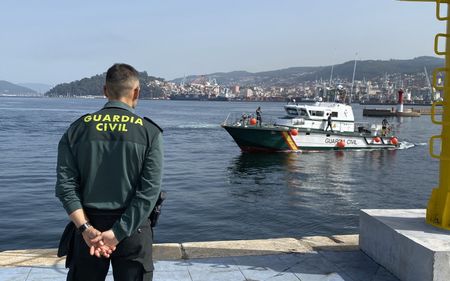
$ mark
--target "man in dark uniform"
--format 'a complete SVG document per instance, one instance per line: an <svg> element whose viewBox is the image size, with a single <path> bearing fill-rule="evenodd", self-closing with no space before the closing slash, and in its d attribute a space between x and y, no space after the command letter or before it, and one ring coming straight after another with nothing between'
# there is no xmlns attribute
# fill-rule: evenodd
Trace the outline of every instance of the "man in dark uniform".
<svg viewBox="0 0 450 281"><path fill-rule="evenodd" d="M258 107L256 111L256 115L257 123L260 127L262 124L262 118L261 114L262 112L260 107Z"/></svg>
<svg viewBox="0 0 450 281"><path fill-rule="evenodd" d="M334 132L332 126L332 122L331 113L329 113L327 120L327 126L325 130L325 131L329 130L327 129L330 128L331 132Z"/></svg>
<svg viewBox="0 0 450 281"><path fill-rule="evenodd" d="M389 131L388 130L389 123L385 117L382 121L382 134L383 136L387 135Z"/></svg>
<svg viewBox="0 0 450 281"><path fill-rule="evenodd" d="M148 218L157 201L160 190L163 161L162 130L149 119L139 117L134 112L140 92L138 72L130 65L116 64L107 70L104 94L109 100L101 110L81 117L72 124L61 139L58 148L56 195L61 201L63 206L78 230L74 240L73 258L70 264L67 280L87 281L92 280L105 280L111 261L113 268L114 280L152 280L153 273L152 250L152 230Z"/></svg>

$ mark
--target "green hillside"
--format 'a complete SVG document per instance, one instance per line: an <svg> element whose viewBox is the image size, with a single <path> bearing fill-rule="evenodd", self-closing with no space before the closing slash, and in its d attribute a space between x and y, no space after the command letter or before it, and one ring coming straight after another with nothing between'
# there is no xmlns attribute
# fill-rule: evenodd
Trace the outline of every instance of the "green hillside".
<svg viewBox="0 0 450 281"><path fill-rule="evenodd" d="M294 67L278 70L252 73L244 71L237 71L225 73L215 73L203 75L201 77L205 77L209 79L215 79L219 84L226 85L233 85L250 86L259 85L263 86L292 85L305 81L311 81L323 79L327 81L330 77L332 66L321 66L317 67ZM433 69L444 65L444 60L440 58L423 56L407 60L361 60L357 61L357 66L355 75L355 79L362 80L363 78L370 79L388 74L396 73L411 74L424 72L425 66L429 72ZM333 77L342 79L351 80L353 75L354 61L349 61L344 63L333 66ZM186 82L191 82L200 76L186 76ZM172 82L181 82L183 78L177 78Z"/></svg>
<svg viewBox="0 0 450 281"><path fill-rule="evenodd" d="M84 96L103 96L103 88L105 81L106 73L96 75L89 78L84 78L73 82L60 84L54 87L44 94L47 96L52 97ZM140 73L141 93L141 98L156 98L162 96L163 93L161 89L155 85L154 81L163 81L163 79L150 76L145 72Z"/></svg>

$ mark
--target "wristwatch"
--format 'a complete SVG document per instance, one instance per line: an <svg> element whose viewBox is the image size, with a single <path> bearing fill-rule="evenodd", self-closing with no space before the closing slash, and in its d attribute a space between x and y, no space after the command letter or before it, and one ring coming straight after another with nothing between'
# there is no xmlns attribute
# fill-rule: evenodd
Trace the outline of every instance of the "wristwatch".
<svg viewBox="0 0 450 281"><path fill-rule="evenodd" d="M89 222L87 222L83 224L78 228L78 230L81 234L82 233L90 227L92 226Z"/></svg>

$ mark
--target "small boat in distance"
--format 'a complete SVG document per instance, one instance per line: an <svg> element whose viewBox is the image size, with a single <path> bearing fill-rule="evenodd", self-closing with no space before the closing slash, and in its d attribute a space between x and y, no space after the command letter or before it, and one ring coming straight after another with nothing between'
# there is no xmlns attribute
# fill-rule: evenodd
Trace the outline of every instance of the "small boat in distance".
<svg viewBox="0 0 450 281"><path fill-rule="evenodd" d="M242 151L248 152L261 151L290 151L313 150L336 150L359 149L397 149L400 144L398 139L392 131L390 126L381 124L355 123L352 107L347 104L323 102L317 102L313 104L303 104L289 103L284 106L287 115L270 122L259 124L253 116L229 114L227 118L221 125L233 138ZM329 119L331 119L331 130L327 130Z"/></svg>

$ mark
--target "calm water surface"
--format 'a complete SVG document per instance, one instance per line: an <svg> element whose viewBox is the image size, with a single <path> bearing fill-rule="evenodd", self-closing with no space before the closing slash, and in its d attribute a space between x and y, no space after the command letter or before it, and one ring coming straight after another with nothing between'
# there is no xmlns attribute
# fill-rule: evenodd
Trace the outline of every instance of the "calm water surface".
<svg viewBox="0 0 450 281"><path fill-rule="evenodd" d="M364 151L256 154L243 154L228 134L219 125L231 111L253 113L260 104L264 115L283 116L282 103L200 102L180 101L140 101L137 113L151 118L164 129L165 147L165 166L163 188L169 193L155 236L156 242L170 242L247 239L317 235L348 234L358 232L358 211L363 208L425 208L431 189L437 185L439 162L430 158L426 144L430 136L440 132L440 128L432 124L428 115L418 118L393 118L389 120L402 140L416 145L412 148L393 151ZM0 98L0 250L11 249L56 247L61 233L68 219L61 205L54 195L57 143L69 124L85 113L95 112L106 100L91 99ZM357 121L381 121L362 117L362 108L356 104L354 108Z"/></svg>

